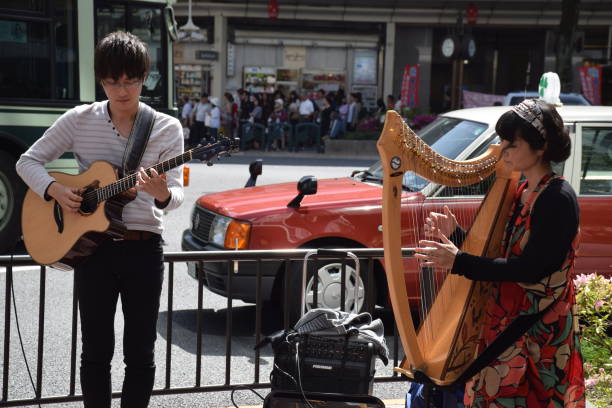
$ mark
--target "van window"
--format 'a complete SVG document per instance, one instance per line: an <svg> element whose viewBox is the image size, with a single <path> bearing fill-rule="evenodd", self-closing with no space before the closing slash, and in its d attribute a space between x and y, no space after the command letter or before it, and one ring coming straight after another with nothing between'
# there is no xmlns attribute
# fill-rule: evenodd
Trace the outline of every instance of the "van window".
<svg viewBox="0 0 612 408"><path fill-rule="evenodd" d="M580 194L587 195L612 195L612 126L607 127L582 127L582 155L580 179Z"/></svg>

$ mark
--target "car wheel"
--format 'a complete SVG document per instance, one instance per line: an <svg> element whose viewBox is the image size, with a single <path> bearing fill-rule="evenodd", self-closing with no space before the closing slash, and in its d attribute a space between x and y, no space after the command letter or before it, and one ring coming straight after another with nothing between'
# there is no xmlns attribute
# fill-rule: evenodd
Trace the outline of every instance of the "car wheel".
<svg viewBox="0 0 612 408"><path fill-rule="evenodd" d="M341 310L341 296L342 262L330 262L319 266L317 284L317 304L314 304L315 277L311 275L306 283L305 301L306 305L306 311L316 308L324 308L338 311ZM376 296L375 280L373 280L373 287L366 289L365 284L367 280L366 273L362 270L358 276L351 262L347 262L345 268L345 304L344 311L356 313L364 312L368 303L366 296ZM299 262L294 262L290 270L291 276L289 281L290 287L284 294L289 297L288 301L289 309L289 322L291 327L301 316L302 270L303 264ZM355 296L355 289L358 290Z"/></svg>
<svg viewBox="0 0 612 408"><path fill-rule="evenodd" d="M15 169L16 159L12 156L4 152L0 152L0 253L5 253L10 250L13 249L20 235L20 229L21 207L25 191L25 185L17 174Z"/></svg>

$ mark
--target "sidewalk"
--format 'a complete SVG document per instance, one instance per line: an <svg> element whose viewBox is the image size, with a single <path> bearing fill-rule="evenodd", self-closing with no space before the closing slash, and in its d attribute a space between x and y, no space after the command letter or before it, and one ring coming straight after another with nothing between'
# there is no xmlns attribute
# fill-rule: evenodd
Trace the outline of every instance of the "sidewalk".
<svg viewBox="0 0 612 408"><path fill-rule="evenodd" d="M253 149L241 151L231 154L238 156L256 156L267 157L310 158L333 159L367 159L378 160L379 158L378 154L374 154L370 152L357 153L347 152L347 154L336 153L325 152L327 153L319 153L312 150L305 150L296 152L292 152L284 150L269 151L265 151Z"/></svg>
<svg viewBox="0 0 612 408"><path fill-rule="evenodd" d="M403 399L394 399L392 400L382 400L385 405L385 408L405 408L405 400ZM260 405L241 405L243 406L239 406L239 408L261 408L264 406ZM234 407L222 407L225 408L236 408Z"/></svg>

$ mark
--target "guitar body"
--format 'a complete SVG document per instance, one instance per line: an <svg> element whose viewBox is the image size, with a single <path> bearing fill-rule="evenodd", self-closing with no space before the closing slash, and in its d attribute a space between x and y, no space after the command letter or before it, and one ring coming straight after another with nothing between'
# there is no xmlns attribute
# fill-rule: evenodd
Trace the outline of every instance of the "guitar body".
<svg viewBox="0 0 612 408"><path fill-rule="evenodd" d="M65 212L54 199L46 201L29 188L24 199L22 214L22 229L27 250L36 262L64 269L75 266L92 253L99 244L107 239L123 237L126 229L122 219L122 212L125 205L136 197L135 189L126 191L99 203L95 209L87 214ZM71 175L63 173L49 173L61 184L72 187L87 188L96 188L105 186L117 180L116 170L108 162L94 162L89 169L78 175Z"/></svg>

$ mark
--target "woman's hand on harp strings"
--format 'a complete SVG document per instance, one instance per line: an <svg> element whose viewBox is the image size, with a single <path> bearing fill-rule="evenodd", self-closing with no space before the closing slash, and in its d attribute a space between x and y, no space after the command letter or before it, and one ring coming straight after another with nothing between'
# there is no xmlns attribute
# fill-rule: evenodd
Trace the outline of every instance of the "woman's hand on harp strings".
<svg viewBox="0 0 612 408"><path fill-rule="evenodd" d="M424 232L429 236L435 236L433 231L437 228L447 237L451 236L451 235L456 229L458 224L455 216L446 204L443 208L443 213L430 212L429 217L426 218L424 226Z"/></svg>
<svg viewBox="0 0 612 408"><path fill-rule="evenodd" d="M457 254L459 250L447 237L439 228L433 228L433 234L439 238L441 242L426 240L419 241L419 247L416 249L415 258L419 259L423 261L422 265L448 269L452 268Z"/></svg>

